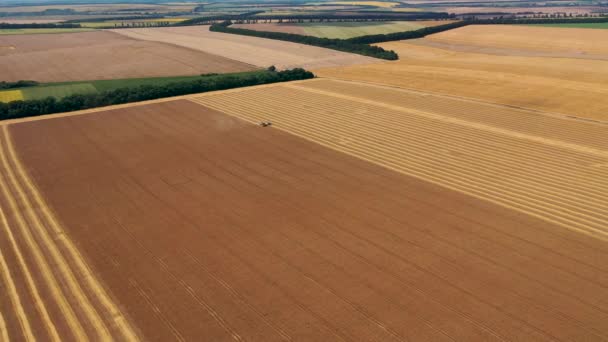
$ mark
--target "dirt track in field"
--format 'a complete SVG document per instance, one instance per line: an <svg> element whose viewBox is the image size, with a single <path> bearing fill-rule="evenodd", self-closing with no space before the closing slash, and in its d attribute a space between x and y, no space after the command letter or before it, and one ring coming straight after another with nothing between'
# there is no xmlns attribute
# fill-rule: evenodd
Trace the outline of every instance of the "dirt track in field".
<svg viewBox="0 0 608 342"><path fill-rule="evenodd" d="M374 58L301 44L275 40L209 31L207 26L190 26L188 27L176 27L129 29L114 30L114 32L131 37L136 39L168 43L222 56L226 58L261 67L267 67L273 65L280 69L288 69L298 67L308 69L363 64L378 63L383 61Z"/></svg>
<svg viewBox="0 0 608 342"><path fill-rule="evenodd" d="M159 341L205 338L211 340L337 340L416 341L429 340L496 341L608 340L607 285L608 246L604 241L407 176L301 139L275 128L262 128L184 100L83 115L13 124L7 127L28 172L68 233L146 340ZM315 101L291 101L294 110L304 105L313 110L325 96L314 95ZM336 129L334 139L342 145L354 142ZM285 128L287 115L276 117L276 128ZM8 326L15 326L14 316L3 314ZM246 100L239 111L255 113ZM237 105L225 99L226 110L232 112ZM0 313L10 312L6 302L0 302ZM260 106L271 99L259 93ZM318 87L314 81L302 88ZM285 97L274 101L280 106Z"/></svg>
<svg viewBox="0 0 608 342"><path fill-rule="evenodd" d="M41 82L53 82L106 79L190 75L205 73L218 73L254 70L254 66L228 59L215 55L163 43L140 41L109 32L85 32L81 33L55 34L51 37L45 34L25 35L8 35L0 36L0 46L10 46L12 49L0 49L0 73L3 81L34 80Z"/></svg>

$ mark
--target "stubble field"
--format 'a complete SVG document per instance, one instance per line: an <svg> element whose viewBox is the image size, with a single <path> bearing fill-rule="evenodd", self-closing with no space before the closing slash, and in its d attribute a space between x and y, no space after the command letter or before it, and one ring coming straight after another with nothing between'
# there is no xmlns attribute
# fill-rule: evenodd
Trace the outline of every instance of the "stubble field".
<svg viewBox="0 0 608 342"><path fill-rule="evenodd" d="M579 35L578 44L583 54L574 56L566 43L574 36L565 29L544 28L524 26L513 28L506 26L496 29L493 44L490 37L483 34L486 29L492 32L493 28L484 26L467 26L421 39L378 44L386 49L394 50L401 56L399 61L373 65L320 69L315 71L317 76L381 84L435 93L476 99L487 102L530 109L555 115L570 116L607 122L606 99L608 92L608 60L586 58L596 51L600 51L604 47L592 45L596 35ZM474 36L477 31L480 38L479 42L471 42L466 50L451 43L447 44L448 38L440 38L449 32L449 37L465 37L470 33ZM501 33L516 31L520 41L527 31L528 41L539 42L538 47L529 47L527 43L518 44L516 38ZM545 48L549 51L548 41L555 37L555 52L545 52ZM601 30L575 29L593 33ZM453 42L462 40L454 38ZM561 57L552 55L559 53Z"/></svg>
<svg viewBox="0 0 608 342"><path fill-rule="evenodd" d="M537 181L534 171L514 167L531 163L540 171L550 167L569 171L574 182L583 182L570 165L576 159L602 159L589 151L598 150L594 129L574 121L574 129L548 136L508 120L497 122L463 112L447 121L438 101L434 116L375 105L376 97L397 101L391 106L402 107L417 97L396 96L395 91L332 81L317 80L191 97L191 101L172 101L90 114L12 124L2 130L5 151L11 145L30 178L67 234L72 239L136 331L146 340L196 339L202 335L214 340L467 340L600 340L608 338L608 315L603 309L608 298L606 267L608 248L600 233L592 236L425 181L428 177L410 177L406 166L396 172L384 166L416 164L403 161L422 153L414 133L405 134L407 125L414 131L424 128L431 146L454 149L433 155L446 160L437 171L456 172L455 155L498 159ZM510 153L491 153L476 144L490 143L494 138L504 142ZM11 336L20 336L16 315L3 315ZM349 112L335 111L354 92L363 99L348 104ZM361 143L379 159L351 152ZM405 125L390 123L384 119L398 113ZM11 302L0 302L0 313L13 312ZM465 120L469 125L468 143L460 138ZM271 129L252 124L262 119L272 119ZM391 148L396 132L401 132L399 151ZM5 199L22 201L13 187ZM26 287L16 286L15 296L27 297ZM3 168L2 175L14 173L15 161ZM331 121L345 115L350 116L339 128ZM13 266L13 279L19 281L22 268ZM13 207L5 227L15 227ZM560 154L561 169L551 161L553 154ZM510 180L504 173L495 176L497 183ZM34 308L24 308L28 318L35 319ZM192 102L220 108L231 116ZM383 143L382 148L369 141L372 137ZM365 119L373 113L375 120L370 126ZM571 149L576 145L590 149L586 152ZM3 246L1 250L11 257L13 250ZM482 175L471 174L487 187ZM530 142L530 136L541 138L544 142ZM540 150L554 151L539 158Z"/></svg>
<svg viewBox="0 0 608 342"><path fill-rule="evenodd" d="M45 34L35 35L0 35L0 47L8 47L0 50L0 72L3 81L32 80L40 82L55 82L125 78L194 75L205 73L215 73L234 72L254 70L254 66L212 54L188 49L172 45L154 42L140 41L109 32L94 32L55 34L51 37Z"/></svg>

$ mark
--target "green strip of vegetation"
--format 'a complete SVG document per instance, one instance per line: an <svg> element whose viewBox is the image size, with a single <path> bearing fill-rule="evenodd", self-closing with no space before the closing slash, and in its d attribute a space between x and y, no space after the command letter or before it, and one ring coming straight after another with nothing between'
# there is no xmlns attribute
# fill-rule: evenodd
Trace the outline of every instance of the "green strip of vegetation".
<svg viewBox="0 0 608 342"><path fill-rule="evenodd" d="M373 44L382 42L402 40L422 38L428 35L437 33L461 27L471 24L471 21L460 21L447 24L430 27L425 27L417 30L397 32L393 33L362 36L348 39L349 42L359 44Z"/></svg>
<svg viewBox="0 0 608 342"><path fill-rule="evenodd" d="M398 55L393 51L387 51L380 47L363 44L354 43L343 39L338 39L322 38L288 33L261 31L229 27L233 22L227 21L220 24L211 25L210 31L258 37L286 41L321 47L346 52L354 53L366 56L389 60L394 60L398 59Z"/></svg>
<svg viewBox="0 0 608 342"><path fill-rule="evenodd" d="M204 78L211 79L224 76L217 74L203 74L205 75L189 76L159 77L120 79L83 81L46 83L39 84L33 81L21 81L9 83L5 82L0 82L0 89L11 89L20 90L25 100L32 100L43 99L50 96L58 99L75 94L86 94L103 92L128 87L135 87L145 85L150 85L161 86L172 83L179 82L200 80ZM239 76L244 76L250 74L254 74L259 71L249 72L233 73L230 75Z"/></svg>
<svg viewBox="0 0 608 342"><path fill-rule="evenodd" d="M75 94L64 97L58 100L54 96L36 100L20 100L7 103L0 103L0 120L11 119L72 111L105 106L156 99L160 98L198 93L271 83L308 79L313 78L315 74L300 68L278 72L272 67L267 70L262 70L248 73L220 75L192 80L172 82L164 85L148 84L131 87L126 87L89 94Z"/></svg>
<svg viewBox="0 0 608 342"><path fill-rule="evenodd" d="M287 41L353 53L371 57L389 60L394 60L398 59L398 55L393 51L387 51L380 47L368 45L375 43L399 40L421 38L427 35L453 29L471 24L471 21L463 21L431 27L426 27L416 30L382 34L362 36L348 39L326 38L279 32L260 31L238 28L228 27L233 23L229 21L222 22L224 23L211 25L210 30L216 32L220 32L250 36Z"/></svg>

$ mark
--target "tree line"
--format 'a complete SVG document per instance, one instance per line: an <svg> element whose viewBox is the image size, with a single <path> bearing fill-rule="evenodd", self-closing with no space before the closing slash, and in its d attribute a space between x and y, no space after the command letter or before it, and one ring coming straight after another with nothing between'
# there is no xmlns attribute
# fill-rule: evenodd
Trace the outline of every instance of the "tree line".
<svg viewBox="0 0 608 342"><path fill-rule="evenodd" d="M380 47L372 46L365 44L361 44L353 43L343 39L320 38L318 37L278 32L260 31L238 28L229 27L232 23L230 20L225 22L211 25L210 31L258 37L286 41L315 46L337 50L339 51L355 53L366 56L390 60L394 60L398 59L398 55L393 51L387 51Z"/></svg>
<svg viewBox="0 0 608 342"><path fill-rule="evenodd" d="M425 27L417 30L397 32L393 33L361 36L347 39L347 41L358 44L371 44L390 41L413 39L422 38L428 35L437 33L461 27L472 24L470 21L459 21L455 22L431 27Z"/></svg>
<svg viewBox="0 0 608 342"><path fill-rule="evenodd" d="M398 54L391 50L388 51L380 47L368 45L375 43L398 40L421 38L427 35L452 29L471 24L467 21L464 21L431 27L427 27L416 30L384 34L371 35L356 37L348 39L326 38L279 32L260 31L230 27L232 21L226 21L222 23L211 25L210 30L216 32L220 32L286 41L315 46L332 49L340 51L354 53L366 56L388 60L398 60Z"/></svg>
<svg viewBox="0 0 608 342"><path fill-rule="evenodd" d="M75 23L26 23L18 24L0 23L0 29L19 29L36 28L40 29L55 28L80 28L82 25Z"/></svg>
<svg viewBox="0 0 608 342"><path fill-rule="evenodd" d="M0 81L0 90L11 89L17 88L30 87L39 85L39 83L35 81L27 80L18 80L20 81L12 82Z"/></svg>
<svg viewBox="0 0 608 342"><path fill-rule="evenodd" d="M264 84L314 78L314 74L301 68L281 71L276 72L274 66L267 70L237 75L228 74L201 78L196 80L176 82L164 85L144 85L136 87L129 87L91 94L77 94L68 96L58 100L53 97L37 100L20 100L7 103L0 103L0 120L19 118L80 110L85 109L154 99L175 96Z"/></svg>

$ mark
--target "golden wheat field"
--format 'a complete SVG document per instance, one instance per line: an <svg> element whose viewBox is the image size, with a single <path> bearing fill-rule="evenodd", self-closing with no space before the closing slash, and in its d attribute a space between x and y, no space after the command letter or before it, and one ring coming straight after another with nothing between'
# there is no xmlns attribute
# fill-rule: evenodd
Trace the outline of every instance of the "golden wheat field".
<svg viewBox="0 0 608 342"><path fill-rule="evenodd" d="M435 34L423 39L379 44L384 48L395 51L401 56L398 61L371 65L322 69L316 70L317 76L381 84L442 94L472 98L493 103L524 108L561 115L578 117L608 122L608 114L606 110L606 100L608 93L608 62L604 60L544 56L536 54L531 55L510 50L496 50L490 43L487 47L468 51L456 50L449 46L434 44ZM529 32L532 41L547 39L553 34L554 30L532 27ZM486 26L471 26L448 31L441 34L464 30L484 30ZM593 36L588 40L582 35L581 42L593 42ZM527 30L526 26L516 30Z"/></svg>

